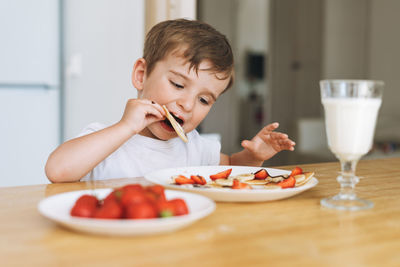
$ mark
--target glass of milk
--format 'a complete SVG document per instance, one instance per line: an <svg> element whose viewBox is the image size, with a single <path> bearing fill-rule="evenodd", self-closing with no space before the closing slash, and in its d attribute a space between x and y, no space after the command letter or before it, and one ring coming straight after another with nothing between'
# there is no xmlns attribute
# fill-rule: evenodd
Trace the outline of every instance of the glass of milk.
<svg viewBox="0 0 400 267"><path fill-rule="evenodd" d="M337 179L341 186L340 193L332 197L322 199L320 204L326 207L344 210L359 210L373 208L373 202L358 198L355 193L354 189L359 180L355 173L357 163L362 156L369 152L372 147L374 134L378 112L382 102L382 96L384 85L383 81L361 80L320 80L321 98L325 113L325 123L329 148L334 153L341 163L341 172Z"/></svg>

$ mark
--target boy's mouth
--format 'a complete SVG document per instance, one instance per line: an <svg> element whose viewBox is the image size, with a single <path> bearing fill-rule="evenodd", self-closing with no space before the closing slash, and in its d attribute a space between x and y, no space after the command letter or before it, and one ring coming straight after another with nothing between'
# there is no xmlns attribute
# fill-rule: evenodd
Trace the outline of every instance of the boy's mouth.
<svg viewBox="0 0 400 267"><path fill-rule="evenodd" d="M184 123L184 121L176 116L172 113L170 113L178 123L182 126ZM169 126L169 127L173 129L171 122L166 118L164 121L165 124Z"/></svg>

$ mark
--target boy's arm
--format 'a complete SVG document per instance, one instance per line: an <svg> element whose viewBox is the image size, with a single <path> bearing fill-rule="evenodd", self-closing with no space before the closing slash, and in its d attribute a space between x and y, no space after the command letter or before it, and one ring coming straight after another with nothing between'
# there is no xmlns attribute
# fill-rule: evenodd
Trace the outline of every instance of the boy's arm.
<svg viewBox="0 0 400 267"><path fill-rule="evenodd" d="M122 119L117 123L104 129L66 142L59 146L49 157L45 167L45 171L48 178L51 182L71 182L80 180L83 177L108 156L115 151L132 136L139 133L150 124L165 118L165 113L161 106L153 101L142 99L130 99L127 104Z"/></svg>
<svg viewBox="0 0 400 267"><path fill-rule="evenodd" d="M295 144L292 140L290 140L286 134L273 131L280 125L277 123L273 123L266 126L254 137L250 140L246 140L242 141L243 150L229 156L221 153L220 160L220 165L232 165L255 166L261 166L265 160L271 158L277 153L283 150L288 150L293 151Z"/></svg>
<svg viewBox="0 0 400 267"><path fill-rule="evenodd" d="M109 155L116 150L131 137L130 129L119 123L116 124L104 129L87 135L70 140L60 145L49 157L45 169L48 179L52 182L69 182L78 181Z"/></svg>
<svg viewBox="0 0 400 267"><path fill-rule="evenodd" d="M242 150L242 151L235 153L231 155L230 156L222 153L220 153L220 165L232 165L251 166L260 166L264 163L261 161L253 160L250 152L245 149Z"/></svg>

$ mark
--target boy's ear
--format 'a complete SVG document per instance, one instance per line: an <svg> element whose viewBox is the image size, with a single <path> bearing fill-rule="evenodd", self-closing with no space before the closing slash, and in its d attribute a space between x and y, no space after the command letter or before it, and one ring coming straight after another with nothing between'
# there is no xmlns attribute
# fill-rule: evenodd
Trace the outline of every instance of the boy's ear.
<svg viewBox="0 0 400 267"><path fill-rule="evenodd" d="M132 73L132 78L131 76L133 86L138 90L142 90L145 78L146 72L146 62L144 58L140 58L135 62Z"/></svg>

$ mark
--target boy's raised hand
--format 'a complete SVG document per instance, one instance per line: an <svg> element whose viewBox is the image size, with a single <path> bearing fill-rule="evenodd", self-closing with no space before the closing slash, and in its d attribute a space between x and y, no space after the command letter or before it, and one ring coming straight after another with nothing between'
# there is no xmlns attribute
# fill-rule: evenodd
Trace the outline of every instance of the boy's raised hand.
<svg viewBox="0 0 400 267"><path fill-rule="evenodd" d="M250 141L246 140L242 141L242 147L249 151L256 161L263 161L267 160L272 157L277 153L283 150L287 150L294 151L295 142L294 142L288 138L287 134L282 133L273 131L280 125L276 122L270 124L266 126L253 137Z"/></svg>
<svg viewBox="0 0 400 267"><path fill-rule="evenodd" d="M161 106L153 101L146 99L129 99L126 105L124 113L120 122L121 123L129 127L133 134L137 134L141 132L144 128L153 123L160 120L165 119L165 112Z"/></svg>

